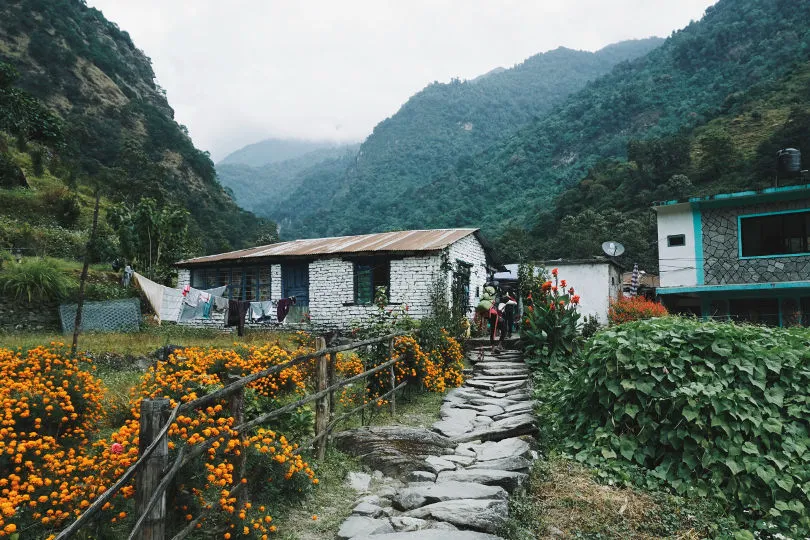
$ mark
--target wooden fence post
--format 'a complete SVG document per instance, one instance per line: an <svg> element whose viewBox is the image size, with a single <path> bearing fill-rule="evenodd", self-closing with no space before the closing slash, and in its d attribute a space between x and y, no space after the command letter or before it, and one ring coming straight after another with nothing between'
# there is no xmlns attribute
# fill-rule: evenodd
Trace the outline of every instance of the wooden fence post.
<svg viewBox="0 0 810 540"><path fill-rule="evenodd" d="M154 451L139 471L136 478L136 511L138 516L143 514L155 488L159 485L168 461L168 436L164 434ZM162 399L144 399L141 404L140 417L139 446L139 454L143 453L152 443L169 417L170 411L170 400ZM164 491L159 500L153 507L137 537L138 540L165 540L166 495Z"/></svg>
<svg viewBox="0 0 810 540"><path fill-rule="evenodd" d="M316 436L320 435L326 430L329 420L329 396L326 395L316 401L315 432ZM328 388L328 355L323 354L317 358L316 375L317 386L316 391L321 392ZM328 436L325 435L317 441L315 446L316 456L317 460L323 460L325 456L326 445ZM316 341L316 349L321 350L326 348L326 343L324 337L319 337Z"/></svg>
<svg viewBox="0 0 810 540"><path fill-rule="evenodd" d="M327 367L328 382L327 386L330 387L335 384L335 373L337 358L337 353L330 353L329 358L328 369ZM329 394L329 419L332 420L336 409L335 404L335 392L333 389Z"/></svg>
<svg viewBox="0 0 810 540"><path fill-rule="evenodd" d="M241 387L229 397L229 407L231 415L234 419L234 426L240 426L244 421L244 404L245 388ZM245 447L247 440L247 435L243 433L239 435L241 444L240 451L240 455L236 458L235 470L241 479L245 478L247 462L247 451ZM248 492L243 485L237 496L237 501L240 508L248 499ZM240 377L232 374L226 384L234 383Z"/></svg>
<svg viewBox="0 0 810 540"><path fill-rule="evenodd" d="M390 399L390 410L392 417L396 415L396 393L392 391L396 388L396 382L395 365L391 365L390 370L390 380L392 393ZM388 355L390 361L394 358L394 337L389 340Z"/></svg>

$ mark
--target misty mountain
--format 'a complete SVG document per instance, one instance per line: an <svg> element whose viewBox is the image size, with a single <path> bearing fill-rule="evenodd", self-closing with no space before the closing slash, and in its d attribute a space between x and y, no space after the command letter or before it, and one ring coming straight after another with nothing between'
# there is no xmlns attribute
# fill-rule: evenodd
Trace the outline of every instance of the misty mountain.
<svg viewBox="0 0 810 540"><path fill-rule="evenodd" d="M297 158L318 150L336 149L344 145L330 141L322 141L279 138L269 138L259 142L248 145L227 155L216 165L232 165L239 164L254 167L260 167L264 165L285 161Z"/></svg>
<svg viewBox="0 0 810 540"><path fill-rule="evenodd" d="M572 93L581 89L590 81L610 71L616 64L646 54L664 40L651 38L615 44L595 53L561 48L534 56L508 69L496 69L472 81L453 80L449 83L434 82L412 97L391 117L380 122L359 149L355 160L326 186L323 174L313 172L314 183L322 190L328 188L330 196L325 207L298 207L283 199L255 211L289 224L285 229L290 236L329 234L381 230L394 225L389 209L398 202L405 191L423 186L436 175L477 154L529 122L546 114ZM313 191L313 186L304 178L291 200L302 200ZM323 220L324 211L331 217ZM310 219L317 212L319 219Z"/></svg>

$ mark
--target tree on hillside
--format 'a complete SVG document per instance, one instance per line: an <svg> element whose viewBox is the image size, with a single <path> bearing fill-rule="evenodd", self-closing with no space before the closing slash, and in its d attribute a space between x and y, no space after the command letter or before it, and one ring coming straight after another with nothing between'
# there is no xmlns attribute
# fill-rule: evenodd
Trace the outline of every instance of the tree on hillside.
<svg viewBox="0 0 810 540"><path fill-rule="evenodd" d="M188 233L189 217L188 211L177 205L159 206L155 199L144 198L132 209L124 205L117 205L108 214L108 220L117 233L119 238L121 253L126 259L148 277L166 283L172 275L170 265L183 257L187 254L189 243Z"/></svg>

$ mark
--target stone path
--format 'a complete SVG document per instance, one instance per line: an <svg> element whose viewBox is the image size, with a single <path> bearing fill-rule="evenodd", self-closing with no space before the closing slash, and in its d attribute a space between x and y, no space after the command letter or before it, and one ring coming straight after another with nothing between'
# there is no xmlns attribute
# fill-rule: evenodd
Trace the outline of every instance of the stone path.
<svg viewBox="0 0 810 540"><path fill-rule="evenodd" d="M470 351L469 358L474 364L472 374L463 386L448 393L440 410L441 420L432 425L434 433L426 432L424 439L430 439L430 449L422 452L437 454L419 457L414 466L399 479L389 478L377 471L373 489L371 474L353 473L349 480L357 490L367 494L358 500L352 514L341 526L336 538L345 540L500 540L493 534L508 516L508 495L527 479L532 459L538 457L529 444L537 430L528 383L528 371L518 351L507 351L495 356L486 349ZM396 465L406 462L397 455ZM378 433L390 438L390 430ZM412 430L407 437L414 439Z"/></svg>

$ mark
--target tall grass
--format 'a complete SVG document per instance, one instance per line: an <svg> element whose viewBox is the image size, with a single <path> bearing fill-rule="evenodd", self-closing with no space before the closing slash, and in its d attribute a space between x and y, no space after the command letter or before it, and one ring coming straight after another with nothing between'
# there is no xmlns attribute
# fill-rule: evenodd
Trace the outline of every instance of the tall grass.
<svg viewBox="0 0 810 540"><path fill-rule="evenodd" d="M35 302L56 301L67 296L74 284L73 280L64 273L58 262L49 258L27 258L18 263L7 263L0 272L0 293L18 301Z"/></svg>

